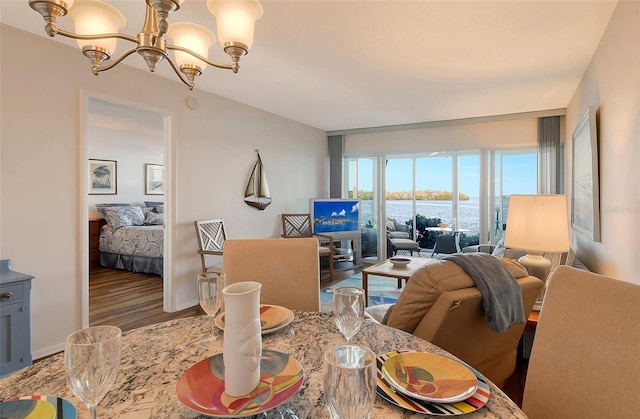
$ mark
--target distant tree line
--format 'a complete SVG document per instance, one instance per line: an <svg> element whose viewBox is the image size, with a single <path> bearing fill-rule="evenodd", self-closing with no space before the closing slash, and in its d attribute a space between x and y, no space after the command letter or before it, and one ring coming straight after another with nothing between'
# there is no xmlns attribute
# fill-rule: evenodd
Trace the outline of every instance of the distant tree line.
<svg viewBox="0 0 640 419"><path fill-rule="evenodd" d="M451 191L440 191L427 189L425 190L416 191L416 200L436 200L449 201L453 200L453 195ZM386 196L386 200L412 200L413 198L412 191L401 191L399 192L387 192ZM363 200L373 200L373 191L358 191L358 197ZM469 196L459 192L459 200L464 201L469 200ZM349 198L353 198L353 191L349 191Z"/></svg>

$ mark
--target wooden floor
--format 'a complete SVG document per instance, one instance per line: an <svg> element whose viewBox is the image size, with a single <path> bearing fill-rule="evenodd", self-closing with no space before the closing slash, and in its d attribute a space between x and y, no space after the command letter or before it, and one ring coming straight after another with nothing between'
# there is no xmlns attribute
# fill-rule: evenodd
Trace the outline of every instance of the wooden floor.
<svg viewBox="0 0 640 419"><path fill-rule="evenodd" d="M203 315L202 309L198 306L173 313L163 312L163 278L157 275L131 272L123 270L107 268L96 268L91 271L89 286L89 322L91 326L100 325L115 325L124 331L156 323L180 318ZM329 281L328 271L323 271L321 277L321 288L329 287L360 272L362 267L345 270L336 270L332 281Z"/></svg>
<svg viewBox="0 0 640 419"><path fill-rule="evenodd" d="M111 325L118 326L124 331L160 322L205 314L199 306L173 313L167 313L163 311L162 277L156 275L133 273L121 270L105 268L99 268L92 271L90 277L89 297L90 325ZM521 405L527 366L526 361L518 360L515 373L506 381L503 390L516 404ZM329 281L328 271L321 274L321 288L329 287L360 272L363 266L351 269L334 271L334 280Z"/></svg>
<svg viewBox="0 0 640 419"><path fill-rule="evenodd" d="M96 268L90 273L89 290L89 322L91 326L100 325L111 325L119 327L124 331L165 321L205 314L198 305L175 313L163 312L163 279L158 275L128 272L124 270L105 268Z"/></svg>

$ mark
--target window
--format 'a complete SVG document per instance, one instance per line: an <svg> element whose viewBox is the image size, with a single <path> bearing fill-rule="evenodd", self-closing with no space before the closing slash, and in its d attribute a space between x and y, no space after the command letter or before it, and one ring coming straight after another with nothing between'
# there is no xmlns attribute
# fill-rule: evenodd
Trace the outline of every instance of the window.
<svg viewBox="0 0 640 419"><path fill-rule="evenodd" d="M379 255L386 254L386 229L381 221L390 219L409 226L413 239L418 241L422 249L432 249L436 238L425 233L425 227L445 223L466 231L459 235L461 248L481 242L497 242L504 234L508 209L508 197L512 194L537 194L537 150L527 150L442 152L419 155L395 155L346 158L345 196L361 198L362 224L362 258L379 260ZM384 205L381 197L385 194Z"/></svg>

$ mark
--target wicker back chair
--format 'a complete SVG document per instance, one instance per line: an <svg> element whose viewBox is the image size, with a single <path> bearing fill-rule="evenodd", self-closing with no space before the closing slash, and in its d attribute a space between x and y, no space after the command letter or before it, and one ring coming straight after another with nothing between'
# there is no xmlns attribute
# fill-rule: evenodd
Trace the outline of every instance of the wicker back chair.
<svg viewBox="0 0 640 419"><path fill-rule="evenodd" d="M309 237L318 239L319 243L319 257L328 257L329 275L329 280L333 280L335 246L332 237L328 235L318 234L312 233L310 214L282 214L283 238L302 238Z"/></svg>

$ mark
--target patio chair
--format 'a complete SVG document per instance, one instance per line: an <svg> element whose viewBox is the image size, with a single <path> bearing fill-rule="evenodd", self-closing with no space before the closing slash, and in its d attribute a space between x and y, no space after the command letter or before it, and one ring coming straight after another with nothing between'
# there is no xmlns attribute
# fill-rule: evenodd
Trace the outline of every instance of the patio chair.
<svg viewBox="0 0 640 419"><path fill-rule="evenodd" d="M460 252L459 251L455 234L439 234L436 239L436 243L432 252L432 257L436 254L451 254Z"/></svg>
<svg viewBox="0 0 640 419"><path fill-rule="evenodd" d="M328 235L312 233L310 214L282 214L283 238L316 238L319 243L318 249L319 257L328 257L329 281L333 280L335 245L332 237Z"/></svg>
<svg viewBox="0 0 640 419"><path fill-rule="evenodd" d="M198 253L201 259L201 272L222 272L222 266L208 263L207 256L217 256L219 258L223 256L223 248L227 237L223 219L211 219L195 221L194 224L198 241Z"/></svg>
<svg viewBox="0 0 640 419"><path fill-rule="evenodd" d="M411 239L411 233L408 225L394 222L393 220L388 220L386 225L387 227L387 234L388 242L387 240L388 250L388 256L395 256L400 250L407 251L412 255L414 251L420 256L420 247L418 242Z"/></svg>

